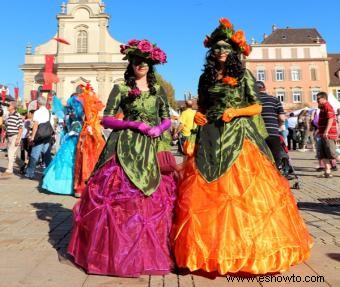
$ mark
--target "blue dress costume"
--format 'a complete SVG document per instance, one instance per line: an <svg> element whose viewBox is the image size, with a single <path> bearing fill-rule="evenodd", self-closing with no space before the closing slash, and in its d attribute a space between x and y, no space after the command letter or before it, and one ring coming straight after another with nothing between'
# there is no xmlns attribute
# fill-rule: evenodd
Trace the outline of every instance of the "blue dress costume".
<svg viewBox="0 0 340 287"><path fill-rule="evenodd" d="M53 193L69 195L74 195L74 169L76 152L76 148L83 123L82 116L83 118L83 108L81 102L77 100L76 96L71 96L67 102L67 110L68 118L66 121L68 131L64 137L61 146L52 161L46 169L44 175L42 186L45 189Z"/></svg>

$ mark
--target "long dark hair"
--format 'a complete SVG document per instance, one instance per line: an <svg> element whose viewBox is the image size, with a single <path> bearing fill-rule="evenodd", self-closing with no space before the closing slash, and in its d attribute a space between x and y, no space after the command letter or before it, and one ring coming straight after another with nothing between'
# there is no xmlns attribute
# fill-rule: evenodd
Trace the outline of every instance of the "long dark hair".
<svg viewBox="0 0 340 287"><path fill-rule="evenodd" d="M136 79L134 71L131 62L129 62L129 63L126 70L124 74L125 84L131 88L132 89L136 88ZM156 90L155 85L157 83L155 73L154 68L152 64L149 64L149 69L147 75L147 80L149 91L149 92L151 95L155 95L156 94Z"/></svg>
<svg viewBox="0 0 340 287"><path fill-rule="evenodd" d="M199 85L199 90L206 91L217 82L217 71L221 69L225 68L225 72L223 77L228 76L233 77L240 81L244 74L245 70L239 56L239 53L233 51L229 53L227 59L225 63L225 67L221 67L219 62L216 59L212 49L210 49L206 55L206 62L205 62Z"/></svg>

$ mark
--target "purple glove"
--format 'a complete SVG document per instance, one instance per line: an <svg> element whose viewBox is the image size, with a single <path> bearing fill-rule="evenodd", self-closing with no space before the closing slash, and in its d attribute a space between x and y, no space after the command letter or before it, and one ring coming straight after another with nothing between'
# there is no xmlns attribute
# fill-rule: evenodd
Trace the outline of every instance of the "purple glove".
<svg viewBox="0 0 340 287"><path fill-rule="evenodd" d="M163 119L159 125L155 126L150 129L149 129L147 134L152 138L154 138L158 137L166 130L170 128L171 124L171 120L169 119Z"/></svg>
<svg viewBox="0 0 340 287"><path fill-rule="evenodd" d="M119 129L134 129L138 130L145 135L148 135L148 131L149 131L151 127L143 122L137 121L131 121L119 120L114 117L110 116L104 116L102 120L102 124L104 128Z"/></svg>

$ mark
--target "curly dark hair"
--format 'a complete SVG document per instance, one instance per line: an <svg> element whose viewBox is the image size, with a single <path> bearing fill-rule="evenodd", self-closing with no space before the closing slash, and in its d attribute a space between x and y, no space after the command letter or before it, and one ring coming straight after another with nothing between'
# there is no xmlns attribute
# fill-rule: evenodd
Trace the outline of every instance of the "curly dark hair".
<svg viewBox="0 0 340 287"><path fill-rule="evenodd" d="M132 65L132 64L130 61L129 63L126 70L124 74L125 84L131 88L132 89L137 87L136 84L136 79ZM155 95L156 94L156 90L155 85L157 82L153 65L149 63L149 70L147 74L147 79L149 91L151 95Z"/></svg>
<svg viewBox="0 0 340 287"><path fill-rule="evenodd" d="M200 80L199 86L199 90L206 91L217 82L217 72L221 69L220 64L215 58L212 48L207 53L206 58L206 62L204 65L203 73ZM244 74L245 70L239 57L239 53L235 52L228 53L227 59L225 63L225 73L222 77L228 76L233 77L240 81Z"/></svg>

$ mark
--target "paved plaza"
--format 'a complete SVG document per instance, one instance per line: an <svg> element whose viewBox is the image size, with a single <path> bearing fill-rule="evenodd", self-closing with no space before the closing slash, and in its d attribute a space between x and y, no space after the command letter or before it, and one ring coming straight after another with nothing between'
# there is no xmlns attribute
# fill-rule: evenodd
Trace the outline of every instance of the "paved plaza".
<svg viewBox="0 0 340 287"><path fill-rule="evenodd" d="M49 194L39 188L38 181L26 180L16 176L0 179L0 287L30 286L35 287L114 287L118 286L159 287L216 287L220 286L251 287L263 286L268 287L290 286L299 287L320 287L327 286L340 287L340 170L335 172L333 178L316 178L319 173L315 172L316 161L312 152L292 152L291 156L301 183L301 190L293 190L301 212L315 241L311 258L303 264L293 267L285 273L264 277L251 277L243 282L236 282L241 279L237 277L215 277L202 274L172 274L165 276L144 276L140 278L123 278L87 275L84 271L73 265L66 253L72 222L72 208L77 199L69 196L61 196ZM0 151L0 171L4 171L6 164L5 154ZM320 281L323 276L324 282L301 282L304 281ZM292 280L301 281L292 284Z"/></svg>

